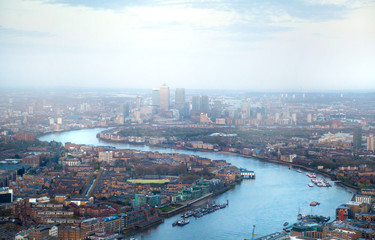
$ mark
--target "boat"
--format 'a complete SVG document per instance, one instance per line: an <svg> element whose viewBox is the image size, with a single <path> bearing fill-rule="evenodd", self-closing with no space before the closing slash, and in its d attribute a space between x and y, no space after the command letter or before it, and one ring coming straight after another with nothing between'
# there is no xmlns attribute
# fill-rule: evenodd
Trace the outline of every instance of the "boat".
<svg viewBox="0 0 375 240"><path fill-rule="evenodd" d="M182 218L188 218L192 216L193 216L193 212L190 210L182 214L181 215Z"/></svg>
<svg viewBox="0 0 375 240"><path fill-rule="evenodd" d="M290 223L286 222L283 224L284 227L288 225Z"/></svg>
<svg viewBox="0 0 375 240"><path fill-rule="evenodd" d="M173 228L174 227L177 226L179 220L176 220L176 221L172 223Z"/></svg>
<svg viewBox="0 0 375 240"><path fill-rule="evenodd" d="M306 176L310 178L316 178L316 177L315 173L311 173L310 175L310 173L306 173Z"/></svg>
<svg viewBox="0 0 375 240"><path fill-rule="evenodd" d="M311 183L308 184L309 187L313 187L314 185Z"/></svg>
<svg viewBox="0 0 375 240"><path fill-rule="evenodd" d="M301 220L302 218L302 214L300 212L300 207L298 210L297 220Z"/></svg>
<svg viewBox="0 0 375 240"><path fill-rule="evenodd" d="M199 218L203 216L204 215L200 212L195 212L193 215L194 217Z"/></svg>
<svg viewBox="0 0 375 240"><path fill-rule="evenodd" d="M320 204L320 203L316 201L312 201L310 204L310 206L316 206Z"/></svg>
<svg viewBox="0 0 375 240"><path fill-rule="evenodd" d="M302 172L299 168L297 171L298 173L302 173Z"/></svg>
<svg viewBox="0 0 375 240"><path fill-rule="evenodd" d="M186 219L180 219L182 220L178 220L177 223L178 226L182 226L187 225L190 221Z"/></svg>
<svg viewBox="0 0 375 240"><path fill-rule="evenodd" d="M227 205L228 204L224 203L219 205L220 209L222 209L226 207Z"/></svg>

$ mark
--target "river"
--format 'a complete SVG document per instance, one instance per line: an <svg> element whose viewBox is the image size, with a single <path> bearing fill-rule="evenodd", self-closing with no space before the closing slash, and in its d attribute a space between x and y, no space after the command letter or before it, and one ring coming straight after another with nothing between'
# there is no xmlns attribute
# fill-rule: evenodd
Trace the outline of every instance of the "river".
<svg viewBox="0 0 375 240"><path fill-rule="evenodd" d="M172 227L172 223L180 216L175 216L167 219L161 224L135 236L138 239L223 239L251 239L252 226L256 225L255 232L258 237L282 230L284 222L295 223L299 208L302 213L323 215L328 217L335 218L335 210L337 206L350 200L352 196L352 192L331 182L333 187L329 188L307 187L310 180L304 173L299 173L285 166L230 154L211 152L199 152L135 145L112 143L106 143L96 138L96 134L103 129L86 129L49 134L38 138L42 141L56 141L64 143L69 142L81 144L104 146L113 146L120 149L134 149L146 151L170 152L193 155L197 155L215 160L223 159L238 167L254 170L256 174L256 180L244 180L233 189L214 198L218 202L224 202L229 201L229 207L204 216L197 219L191 219L189 224L183 227ZM308 206L313 200L322 203L315 207Z"/></svg>

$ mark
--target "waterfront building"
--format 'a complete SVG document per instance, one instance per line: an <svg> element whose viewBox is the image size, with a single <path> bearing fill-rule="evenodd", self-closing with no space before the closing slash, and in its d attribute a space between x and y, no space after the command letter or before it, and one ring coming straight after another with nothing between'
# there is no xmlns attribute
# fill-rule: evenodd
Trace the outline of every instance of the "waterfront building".
<svg viewBox="0 0 375 240"><path fill-rule="evenodd" d="M104 220L104 231L107 232L113 233L120 232L122 229L122 221L121 217L117 216L118 215L114 215L110 217L105 217Z"/></svg>
<svg viewBox="0 0 375 240"><path fill-rule="evenodd" d="M58 233L58 239L64 240L66 239L73 240L77 240L84 239L86 236L85 232L80 228L76 226L67 225L69 226L64 226L59 228Z"/></svg>
<svg viewBox="0 0 375 240"><path fill-rule="evenodd" d="M372 199L371 196L361 195L356 195L355 198L355 202L358 202L370 204L372 203Z"/></svg>
<svg viewBox="0 0 375 240"><path fill-rule="evenodd" d="M352 214L351 209L345 204L340 205L337 209L336 207L336 219L339 220L343 221L344 220L349 218L350 219L352 218Z"/></svg>
<svg viewBox="0 0 375 240"><path fill-rule="evenodd" d="M164 111L167 111L169 109L170 103L170 96L169 87L165 85L164 85L160 87L160 109Z"/></svg>
<svg viewBox="0 0 375 240"><path fill-rule="evenodd" d="M323 230L324 224L322 223L313 222L307 221L309 222L301 222L293 225L293 226L290 233L291 238L294 237L301 237L304 239L308 238L309 239L322 239L323 237Z"/></svg>
<svg viewBox="0 0 375 240"><path fill-rule="evenodd" d="M241 173L241 177L245 179L255 179L255 175L254 171L250 171L245 169L240 169Z"/></svg>
<svg viewBox="0 0 375 240"><path fill-rule="evenodd" d="M364 224L363 222L357 222L359 221L354 222L342 221L335 221L326 225L324 228L324 235L325 239L345 239L349 240L362 239L374 239L375 235L375 231L373 229L369 228L368 224Z"/></svg>

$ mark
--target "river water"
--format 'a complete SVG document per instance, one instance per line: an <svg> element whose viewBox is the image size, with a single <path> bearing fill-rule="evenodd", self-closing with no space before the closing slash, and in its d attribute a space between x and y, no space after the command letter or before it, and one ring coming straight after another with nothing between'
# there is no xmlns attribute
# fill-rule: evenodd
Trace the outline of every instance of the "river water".
<svg viewBox="0 0 375 240"><path fill-rule="evenodd" d="M310 180L305 173L299 173L294 169L290 169L286 166L279 165L258 160L234 155L212 152L199 152L135 145L110 143L106 143L96 138L96 134L103 129L88 129L48 134L39 138L42 141L56 141L64 143L69 142L81 144L104 146L113 146L120 149L134 149L148 151L170 152L193 155L197 155L215 160L223 159L238 167L254 170L256 174L256 180L244 180L233 189L214 198L218 202L224 202L229 201L229 207L217 211L197 219L190 218L190 224L183 227L172 227L172 223L180 217L176 216L167 219L161 224L135 236L138 239L154 239L158 240L171 239L251 239L252 226L256 225L255 232L258 237L282 230L284 222L294 223L299 210L306 214L313 214L335 217L335 208L351 199L352 193L344 188L333 183L331 188L307 187ZM322 203L315 207L308 206L313 200Z"/></svg>

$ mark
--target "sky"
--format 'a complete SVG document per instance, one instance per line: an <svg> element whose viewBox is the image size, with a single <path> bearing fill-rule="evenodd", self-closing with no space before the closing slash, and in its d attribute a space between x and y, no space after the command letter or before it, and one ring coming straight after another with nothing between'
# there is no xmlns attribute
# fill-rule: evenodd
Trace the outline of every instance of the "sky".
<svg viewBox="0 0 375 240"><path fill-rule="evenodd" d="M219 0L128 0L124 1L116 0L0 0L0 88L15 87L48 87L114 88L118 89L137 88L153 88L166 84L172 88L203 89L226 89L254 91L309 91L332 90L342 91L361 90L375 90L375 0Z"/></svg>

